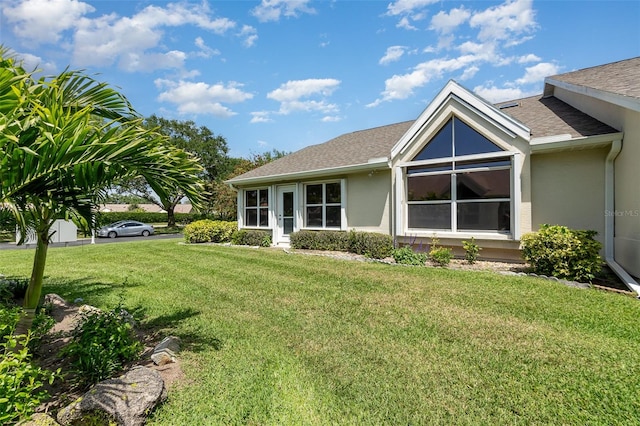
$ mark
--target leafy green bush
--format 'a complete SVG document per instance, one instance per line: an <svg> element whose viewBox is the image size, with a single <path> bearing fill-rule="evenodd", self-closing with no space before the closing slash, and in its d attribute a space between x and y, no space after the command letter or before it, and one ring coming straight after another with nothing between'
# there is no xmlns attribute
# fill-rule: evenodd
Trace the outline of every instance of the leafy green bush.
<svg viewBox="0 0 640 426"><path fill-rule="evenodd" d="M430 250L428 256L430 260L438 266L445 267L449 264L453 256L453 252L450 248L444 247L439 246L439 240L433 237L431 244Z"/></svg>
<svg viewBox="0 0 640 426"><path fill-rule="evenodd" d="M405 246L393 250L392 255L396 263L403 264L419 266L424 266L427 259L427 254L419 252L414 252L411 246Z"/></svg>
<svg viewBox="0 0 640 426"><path fill-rule="evenodd" d="M349 232L349 252L367 256L376 259L383 259L390 256L393 250L393 240L391 236L384 234L369 232L357 232L353 230Z"/></svg>
<svg viewBox="0 0 640 426"><path fill-rule="evenodd" d="M8 333L0 342L0 351L3 355L0 359L0 424L10 424L30 416L35 410L49 395L42 387L46 381L51 385L59 372L54 373L36 366L32 364L29 348L29 336L21 336L15 337Z"/></svg>
<svg viewBox="0 0 640 426"><path fill-rule="evenodd" d="M27 289L29 280L26 278L8 278L0 277L0 302L6 303L20 299L24 297Z"/></svg>
<svg viewBox="0 0 640 426"><path fill-rule="evenodd" d="M598 232L591 230L573 230L564 226L544 224L539 231L523 235L521 239L523 258L531 265L533 272L543 275L554 276L558 278L580 281L591 281L602 268L602 258L598 255L602 245L593 238Z"/></svg>
<svg viewBox="0 0 640 426"><path fill-rule="evenodd" d="M218 221L214 221L207 219L196 221L185 226L183 233L185 241L189 243L195 243L212 242L217 243L230 242L234 233L237 229L237 222Z"/></svg>
<svg viewBox="0 0 640 426"><path fill-rule="evenodd" d="M465 258L469 264L473 264L477 261L479 253L482 250L475 241L473 236L470 241L462 241L463 247L465 251Z"/></svg>
<svg viewBox="0 0 640 426"><path fill-rule="evenodd" d="M231 241L233 244L240 245L254 246L267 247L271 246L272 238L271 231L265 230L253 230L243 229L241 230L236 230L231 237Z"/></svg>
<svg viewBox="0 0 640 426"><path fill-rule="evenodd" d="M82 314L80 322L73 332L71 342L59 352L63 356L68 356L71 360L72 365L80 375L80 381L87 383L95 383L111 376L122 368L123 364L136 358L142 350L142 344L136 339L129 314L120 306L108 312L90 311Z"/></svg>
<svg viewBox="0 0 640 426"><path fill-rule="evenodd" d="M381 259L390 256L393 250L393 240L389 235L369 232L358 232L354 230L349 232L324 230L325 231L316 231L302 230L291 234L290 241L292 247L298 249L341 251L345 251L366 256L377 259Z"/></svg>
<svg viewBox="0 0 640 426"><path fill-rule="evenodd" d="M293 248L300 249L318 250L339 251L349 251L349 242L348 233L341 231L316 231L302 230L292 233L290 236L290 243Z"/></svg>

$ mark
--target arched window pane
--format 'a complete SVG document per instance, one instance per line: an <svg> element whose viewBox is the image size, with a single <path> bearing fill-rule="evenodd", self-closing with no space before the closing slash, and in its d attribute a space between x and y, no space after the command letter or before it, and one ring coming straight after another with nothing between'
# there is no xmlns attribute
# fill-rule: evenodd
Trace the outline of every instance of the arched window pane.
<svg viewBox="0 0 640 426"><path fill-rule="evenodd" d="M413 160L414 161L427 160L450 157L453 155L452 146L452 138L453 134L452 130L453 126L451 119L445 126L428 142L422 150Z"/></svg>
<svg viewBox="0 0 640 426"><path fill-rule="evenodd" d="M502 151L498 146L493 143L459 119L456 119L454 124L455 144L455 155L459 156L485 153L498 152Z"/></svg>

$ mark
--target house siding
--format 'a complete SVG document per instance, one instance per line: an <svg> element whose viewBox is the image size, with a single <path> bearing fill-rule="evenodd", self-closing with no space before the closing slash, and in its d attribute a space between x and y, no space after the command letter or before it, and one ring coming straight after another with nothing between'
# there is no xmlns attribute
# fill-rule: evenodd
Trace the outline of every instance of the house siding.
<svg viewBox="0 0 640 426"><path fill-rule="evenodd" d="M611 212L604 212L601 206L602 215L609 214L615 215L614 257L616 261L632 275L640 278L640 190L638 190L639 177L638 166L640 162L640 112L635 111L620 107L604 101L555 87L554 95L565 102L624 133L621 151L614 163L615 173L615 210Z"/></svg>
<svg viewBox="0 0 640 426"><path fill-rule="evenodd" d="M366 173L350 175L347 178L347 201L346 205L347 221L348 228L360 231L384 233L391 234L390 195L391 172L387 169Z"/></svg>
<svg viewBox="0 0 640 426"><path fill-rule="evenodd" d="M603 208L605 201L605 160L609 149L600 149L544 154L536 154L531 157L532 183L532 220L535 231L543 224L562 225L575 229L590 229L598 232L596 239L604 244L604 236L605 224Z"/></svg>

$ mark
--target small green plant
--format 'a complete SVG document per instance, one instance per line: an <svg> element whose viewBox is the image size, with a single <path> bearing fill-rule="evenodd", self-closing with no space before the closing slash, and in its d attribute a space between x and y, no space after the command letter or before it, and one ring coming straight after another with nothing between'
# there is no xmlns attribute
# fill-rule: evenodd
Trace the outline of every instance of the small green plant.
<svg viewBox="0 0 640 426"><path fill-rule="evenodd" d="M463 247L465 251L465 258L468 263L473 265L477 261L479 253L482 250L475 241L473 236L470 241L462 241Z"/></svg>
<svg viewBox="0 0 640 426"><path fill-rule="evenodd" d="M59 370L54 373L36 366L32 364L29 348L30 344L28 336L14 336L10 334L4 336L0 344L0 352L2 356L0 360L0 424L11 424L30 416L41 403L49 397L48 393L41 388L47 382L51 385L59 373Z"/></svg>
<svg viewBox="0 0 640 426"><path fill-rule="evenodd" d="M142 345L135 337L130 316L120 305L119 306L108 312L92 311L83 314L78 326L74 329L72 341L61 352L61 356L68 356L71 360L72 364L80 376L80 382L94 383L111 376L122 368L123 363L136 359L142 349Z"/></svg>
<svg viewBox="0 0 640 426"><path fill-rule="evenodd" d="M394 249L392 255L396 263L401 264L420 266L424 266L427 259L427 254L420 252L414 252L411 246L404 246L398 249Z"/></svg>
<svg viewBox="0 0 640 426"><path fill-rule="evenodd" d="M453 252L450 248L444 247L439 246L439 240L436 238L432 238L431 247L428 256L430 260L438 266L442 267L446 267L450 262L453 256Z"/></svg>
<svg viewBox="0 0 640 426"><path fill-rule="evenodd" d="M592 230L573 230L564 226L544 224L539 231L523 235L521 239L523 257L531 266L534 273L552 276L559 278L580 281L591 281L600 272L602 265L602 259L599 255L602 244L594 239L597 232Z"/></svg>
<svg viewBox="0 0 640 426"><path fill-rule="evenodd" d="M370 232L358 232L354 230L351 230L348 235L349 247L348 252L362 255L376 259L383 259L392 255L393 247L393 240L391 236L385 234Z"/></svg>

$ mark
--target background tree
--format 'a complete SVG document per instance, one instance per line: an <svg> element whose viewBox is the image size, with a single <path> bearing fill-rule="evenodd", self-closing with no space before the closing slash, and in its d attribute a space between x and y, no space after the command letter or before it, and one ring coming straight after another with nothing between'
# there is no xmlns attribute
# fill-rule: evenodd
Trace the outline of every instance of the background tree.
<svg viewBox="0 0 640 426"><path fill-rule="evenodd" d="M218 180L229 172L228 149L226 140L221 136L217 136L205 126L198 127L193 121L170 120L152 115L146 119L144 124L147 129L154 130L167 137L170 143L175 147L191 153L197 156L202 167L203 171L200 177L209 184ZM144 179L136 178L122 183L116 191L121 194L127 193L144 199L159 206L167 212L168 218L167 227L175 226L175 207L185 198L186 194L178 186L169 190L162 196L153 191Z"/></svg>
<svg viewBox="0 0 640 426"><path fill-rule="evenodd" d="M26 235L35 235L37 240L32 271L24 302L25 313L16 328L15 334L23 334L30 328L41 293L48 246L52 234L50 229L57 218L71 219L85 230L90 227L93 210L106 195L106 188L117 180L141 176L160 198L177 188L197 204L203 201L202 168L193 156L169 143L166 137L147 128L125 97L108 86L76 71L66 71L53 77L34 80L6 50L0 47L0 167L0 206L12 213L21 232L21 244Z"/></svg>
<svg viewBox="0 0 640 426"><path fill-rule="evenodd" d="M237 192L221 179L207 184L208 192L212 194L207 205L207 212L224 220L237 220ZM275 150L259 154L253 154L248 158L229 158L228 165L231 170L224 178L224 180L230 179L269 163L287 155L288 152Z"/></svg>

